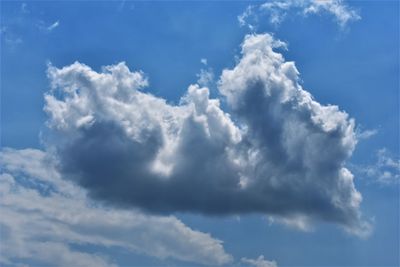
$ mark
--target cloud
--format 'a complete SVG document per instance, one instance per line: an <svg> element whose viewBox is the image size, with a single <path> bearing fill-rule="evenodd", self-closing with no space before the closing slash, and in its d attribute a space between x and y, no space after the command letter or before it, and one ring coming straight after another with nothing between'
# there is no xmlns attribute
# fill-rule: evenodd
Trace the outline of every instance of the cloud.
<svg viewBox="0 0 400 267"><path fill-rule="evenodd" d="M208 69L201 68L203 69L200 69L200 73L196 74L197 78L198 78L197 83L199 85L202 87L208 87L215 84L214 77L214 73L212 68L210 67L206 68ZM208 63L206 58L201 58L200 62L205 66L208 66Z"/></svg>
<svg viewBox="0 0 400 267"><path fill-rule="evenodd" d="M255 29L255 25L257 25L257 18L258 20L257 12L255 12L256 6L254 5L249 5L242 14L238 15L237 18L240 26L242 27L247 26L250 30L254 30Z"/></svg>
<svg viewBox="0 0 400 267"><path fill-rule="evenodd" d="M26 3L22 3L21 6L20 11L21 9L21 13L25 14L29 14L30 12L29 8L28 10L28 5Z"/></svg>
<svg viewBox="0 0 400 267"><path fill-rule="evenodd" d="M52 32L57 28L58 28L60 24L59 20L56 21L50 24L40 19L39 19L37 23L36 24L37 29L44 33L48 34Z"/></svg>
<svg viewBox="0 0 400 267"><path fill-rule="evenodd" d="M380 148L376 153L375 157L376 159L374 163L369 165L354 165L353 167L355 172L361 177L367 178L371 181L383 185L398 185L400 181L400 160L398 156L396 157L395 155L385 148Z"/></svg>
<svg viewBox="0 0 400 267"><path fill-rule="evenodd" d="M303 89L299 83L299 73L293 62L286 62L281 54L275 52L274 48L282 46L282 42L275 40L270 34L248 35L242 46L242 58L234 69L223 71L220 82L220 93L227 98L228 105L239 122L246 127L242 138L247 148L245 153L251 175L245 175L247 182L256 186L254 196L258 190L264 196L264 200L268 202L266 195L274 197L270 200L274 205L270 208L281 211L288 208L287 212L281 214L289 217L303 215L318 217L330 221L340 222L356 228L361 227L358 209L361 201L361 194L355 189L351 172L343 166L352 153L357 142L354 130L354 120L336 106L332 105L324 106L315 101L309 93ZM277 211L274 215L281 215Z"/></svg>
<svg viewBox="0 0 400 267"><path fill-rule="evenodd" d="M219 91L227 105L228 114L220 108L220 99L210 99L208 88L197 85L190 85L186 94L182 97L179 105L170 105L165 100L142 91L149 84L143 72L131 72L125 63L104 67L100 73L79 62L59 69L50 65L47 73L53 89L45 95L45 111L50 115L47 123L50 129L45 142L58 160L58 168L65 177L88 189L90 196L114 205L128 207L133 206L152 213L190 212L219 215L251 213L255 212L291 218L295 216L307 217L311 221L319 220L339 224L347 229L368 230L368 225L362 221L359 209L362 197L355 188L352 173L344 167L357 142L354 130L354 120L336 106L319 104L298 82L299 74L293 62L286 62L282 55L274 51L276 47L286 45L267 34L246 36L242 45L242 57L234 68L224 70L219 81Z"/></svg>
<svg viewBox="0 0 400 267"><path fill-rule="evenodd" d="M195 75L198 77L197 84L201 86L202 87L206 87L211 85L214 81L214 73L211 67L207 69L201 69L199 74Z"/></svg>
<svg viewBox="0 0 400 267"><path fill-rule="evenodd" d="M252 5L246 8L246 9L242 14L238 16L238 19L240 26L248 25L250 29L254 29L260 20L259 17L266 15L268 18L271 24L276 26L282 23L289 14L293 12L305 16L312 14L328 14L332 16L341 28L345 28L348 23L361 19L360 14L340 0L298 0L282 1L276 0L278 1L269 1L257 6Z"/></svg>
<svg viewBox="0 0 400 267"><path fill-rule="evenodd" d="M0 31L0 36L2 40L8 46L12 49L13 49L22 44L23 42L22 38L16 34L12 31L10 29L8 26L1 26Z"/></svg>
<svg viewBox="0 0 400 267"><path fill-rule="evenodd" d="M313 230L312 223L309 217L300 215L294 215L292 216L283 216L285 217L277 216L267 216L267 217L269 224L278 223L286 226L293 229L299 230L305 232L310 232Z"/></svg>
<svg viewBox="0 0 400 267"><path fill-rule="evenodd" d="M357 129L356 133L359 140L364 139L368 139L373 136L375 136L378 132L378 130L377 129L367 130L363 130L365 131L359 130Z"/></svg>
<svg viewBox="0 0 400 267"><path fill-rule="evenodd" d="M276 267L278 266L276 262L274 261L269 261L265 259L263 255L261 255L256 259L242 258L241 261L243 263L251 266L260 267Z"/></svg>
<svg viewBox="0 0 400 267"><path fill-rule="evenodd" d="M192 230L172 215L163 217L146 215L134 210L126 210L110 209L88 199L84 190L68 181L63 180L53 165L53 159L42 151L34 149L17 150L6 148L1 151L2 172L0 176L0 223L2 252L0 256L0 265L16 265L28 262L40 266L46 265L53 266L116 266L115 259L111 258L112 253L109 249L116 248L122 251L140 253L162 259L170 258L199 264L214 265L225 264L231 262L232 257L224 251L221 241L213 238L208 234ZM83 252L75 246L83 245L93 249L93 253ZM101 252L96 252L99 247Z"/></svg>
<svg viewBox="0 0 400 267"><path fill-rule="evenodd" d="M56 21L52 24L47 27L47 31L51 32L53 30L59 26L59 21L58 20Z"/></svg>
<svg viewBox="0 0 400 267"><path fill-rule="evenodd" d="M60 23L58 20L51 24L50 24L39 18L42 14L38 16L34 10L30 8L27 3L21 3L18 11L14 14L2 14L4 18L1 23L0 32L0 36L2 45L5 45L12 50L16 50L17 49L26 42L26 36L22 33L30 32L34 32L38 35L38 31L45 34L52 32L55 28L59 27ZM40 38L40 34L36 37Z"/></svg>

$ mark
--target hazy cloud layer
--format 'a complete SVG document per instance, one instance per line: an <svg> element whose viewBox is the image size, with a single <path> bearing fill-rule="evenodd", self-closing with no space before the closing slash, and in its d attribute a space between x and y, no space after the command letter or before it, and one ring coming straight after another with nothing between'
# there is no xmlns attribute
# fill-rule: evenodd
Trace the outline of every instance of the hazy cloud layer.
<svg viewBox="0 0 400 267"><path fill-rule="evenodd" d="M60 174L53 168L52 161L43 151L33 149L15 150L6 148L1 151L2 172L0 176L0 214L1 244L0 265L19 266L24 263L28 262L37 266L116 266L115 259L110 258L107 253L109 248L115 248L121 251L141 253L162 259L168 258L209 265L218 265L232 262L232 257L224 251L221 241L213 238L208 234L192 230L179 220L172 216L165 217L145 215L133 210L122 210L106 208L86 198L84 190L67 181L61 179ZM82 252L76 245L88 246L94 248L95 252Z"/></svg>
<svg viewBox="0 0 400 267"><path fill-rule="evenodd" d="M48 124L51 130L47 137L47 145L58 160L58 167L65 176L88 189L92 197L117 205L138 207L144 210L157 213L182 212L195 212L220 215L257 212L289 218L300 216L311 221L316 219L341 224L349 231L361 234L368 232L370 226L361 220L359 208L361 196L354 187L353 174L343 166L357 144L353 120L336 106L322 106L298 83L299 74L293 62L287 62L274 48L286 45L267 34L246 36L242 45L242 57L234 68L224 70L219 81L220 93L227 102L228 113L222 110L218 99L210 99L208 89L194 85L190 86L178 105L170 105L163 99L141 91L148 83L142 72L130 72L125 63L104 67L100 73L78 62L60 69L50 66L47 72L53 89L46 95L45 111L49 114Z"/></svg>
<svg viewBox="0 0 400 267"><path fill-rule="evenodd" d="M331 15L341 28L343 28L350 22L358 20L361 18L357 11L348 6L341 0L299 0L277 1L271 0L273 1L268 1L260 5L249 5L244 12L238 16L238 21L241 26L247 26L252 30L267 16L269 23L276 26L286 19L290 12L304 16L307 16L313 14L326 14Z"/></svg>

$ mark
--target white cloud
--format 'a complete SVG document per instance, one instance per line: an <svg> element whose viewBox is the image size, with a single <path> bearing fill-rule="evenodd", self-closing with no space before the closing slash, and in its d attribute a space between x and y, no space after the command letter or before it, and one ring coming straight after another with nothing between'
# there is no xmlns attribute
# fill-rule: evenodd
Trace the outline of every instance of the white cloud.
<svg viewBox="0 0 400 267"><path fill-rule="evenodd" d="M28 7L26 3L22 3L21 6L21 13L25 14L29 14L30 13L30 9L29 11Z"/></svg>
<svg viewBox="0 0 400 267"><path fill-rule="evenodd" d="M398 185L400 181L400 160L398 156L396 157L395 155L385 148L377 150L375 157L377 158L373 164L365 165L357 165L353 167L356 173L362 178L368 178L368 180L383 185Z"/></svg>
<svg viewBox="0 0 400 267"><path fill-rule="evenodd" d="M365 130L364 131L357 129L356 133L359 140L364 139L368 139L373 136L375 136L378 132L378 130L377 129Z"/></svg>
<svg viewBox="0 0 400 267"><path fill-rule="evenodd" d="M169 258L195 263L210 265L218 265L231 262L232 257L225 252L221 241L213 238L208 234L192 230L175 217L171 216L156 216L146 215L134 210L125 210L111 209L87 199L85 192L80 188L62 179L53 166L53 159L40 150L31 149L17 150L6 148L1 151L2 173L0 177L0 204L1 245L2 249L0 263L14 265L30 262L35 265L66 266L114 266L116 263L111 254L107 255L108 248L118 248L123 251L141 253L162 259ZM73 245L81 245L101 247L102 253L96 252L92 253L79 251Z"/></svg>
<svg viewBox="0 0 400 267"><path fill-rule="evenodd" d="M51 130L46 142L59 162L59 168L63 175L88 189L92 197L117 205L131 205L154 213L183 211L210 214L236 214L258 212L276 216L291 218L295 215L312 221L319 220L337 223L349 229L368 230L359 210L362 196L355 188L351 172L344 167L357 142L353 120L335 105L322 106L298 83L299 73L293 62L288 62L273 49L286 45L267 34L246 36L242 46L242 57L234 68L224 70L219 80L219 93L226 99L230 115L222 110L218 99L210 99L208 88L195 85L190 86L178 105L170 105L163 99L142 91L148 82L143 73L130 71L125 63L104 67L102 72L97 72L78 62L60 69L50 66L47 72L53 89L45 96L46 102L45 110L49 115L48 124Z"/></svg>
<svg viewBox="0 0 400 267"><path fill-rule="evenodd" d="M47 27L47 31L51 32L53 30L59 26L59 21L58 20L56 21L52 24Z"/></svg>
<svg viewBox="0 0 400 267"><path fill-rule="evenodd" d="M269 222L269 224L277 223L282 224L290 228L306 232L310 232L314 229L311 222L309 217L301 215L292 215L290 216L282 216L284 217L278 216L267 216L267 218Z"/></svg>
<svg viewBox="0 0 400 267"><path fill-rule="evenodd" d="M264 259L264 257L265 256L261 255L256 259L243 258L242 257L241 262L247 265L253 266L256 267L276 267L278 266L276 262L275 261L271 261Z"/></svg>
<svg viewBox="0 0 400 267"><path fill-rule="evenodd" d="M345 28L348 23L361 19L360 15L353 9L347 5L341 0L297 0L283 1L278 0L274 1L269 1L257 6L251 5L240 15L238 17L239 24L242 26L248 25L251 29L255 28L260 20L260 17L266 15L268 18L271 24L276 26L283 22L288 15L293 13L305 16L312 14L328 14L332 16L341 28Z"/></svg>
<svg viewBox="0 0 400 267"><path fill-rule="evenodd" d="M37 29L46 34L48 34L52 32L57 28L58 28L60 24L59 20L56 21L50 24L40 19L38 21L37 19L36 25Z"/></svg>
<svg viewBox="0 0 400 267"><path fill-rule="evenodd" d="M257 23L256 22L258 18L255 11L254 11L256 8L257 7L253 5L249 5L242 14L238 15L237 18L240 26L242 27L247 26L250 30L254 30ZM254 20L255 22L252 21Z"/></svg>
<svg viewBox="0 0 400 267"><path fill-rule="evenodd" d="M360 15L354 10L345 5L343 0L314 0L304 7L304 14L318 14L322 12L326 12L334 16L337 22L341 27L345 27L349 22L354 21L361 19Z"/></svg>
<svg viewBox="0 0 400 267"><path fill-rule="evenodd" d="M198 77L197 84L201 86L202 87L207 87L211 85L214 81L214 73L211 67L207 69L201 69L199 74L195 75Z"/></svg>
<svg viewBox="0 0 400 267"><path fill-rule="evenodd" d="M196 74L197 78L198 76L197 84L201 86L202 87L208 87L214 83L214 73L212 68L210 67L206 69L201 68L200 73ZM200 62L205 66L209 65L208 64L208 62L206 58L201 58Z"/></svg>
<svg viewBox="0 0 400 267"><path fill-rule="evenodd" d="M2 25L0 29L0 36L3 41L4 39L5 44L11 48L11 49L15 49L18 46L23 43L23 41L21 37L17 35L12 31L11 31L9 27Z"/></svg>

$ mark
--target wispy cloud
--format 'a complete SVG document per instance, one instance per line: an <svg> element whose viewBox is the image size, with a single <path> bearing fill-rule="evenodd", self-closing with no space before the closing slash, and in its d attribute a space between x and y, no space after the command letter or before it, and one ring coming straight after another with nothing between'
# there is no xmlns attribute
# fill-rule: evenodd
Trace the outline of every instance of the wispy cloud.
<svg viewBox="0 0 400 267"><path fill-rule="evenodd" d="M276 27L283 22L289 14L293 14L303 16L307 16L313 14L327 14L331 15L340 27L344 28L351 22L361 19L361 17L357 11L350 7L342 0L291 0L287 1L273 0L264 3L260 5L249 5L244 12L238 16L238 21L241 26L247 26L252 30L258 26L258 23L262 23L264 17L268 18L268 22Z"/></svg>
<svg viewBox="0 0 400 267"><path fill-rule="evenodd" d="M156 216L146 215L136 210L116 209L111 209L88 199L83 189L62 178L55 168L53 159L43 151L32 149L17 150L6 148L1 150L0 158L2 165L0 177L0 223L2 232L1 243L0 264L12 266L31 261L39 266L116 266L116 262L107 254L109 249L117 249L131 253L145 254L161 259L169 258L193 263L209 265L219 265L228 263L232 261L232 257L224 251L221 241L213 238L208 234L193 230L173 216ZM92 253L79 251L74 245L83 245L93 248L96 252ZM101 253L95 250L101 246Z"/></svg>
<svg viewBox="0 0 400 267"><path fill-rule="evenodd" d="M59 26L59 21L58 20L56 21L47 27L47 31L51 32L52 31Z"/></svg>
<svg viewBox="0 0 400 267"><path fill-rule="evenodd" d="M208 66L207 59L205 58L203 58L199 61L206 67L208 67L209 68L201 68L199 73L195 75L198 77L197 83L201 86L204 87L210 87L214 82L214 73L212 68Z"/></svg>
<svg viewBox="0 0 400 267"><path fill-rule="evenodd" d="M270 225L271 224L278 223L293 229L299 230L305 232L310 232L314 230L313 223L310 219L309 217L300 215L284 216L283 217L270 215L271 216L267 216L267 219Z"/></svg>
<svg viewBox="0 0 400 267"><path fill-rule="evenodd" d="M21 12L24 14L28 14L30 13L30 9L29 11L27 3L22 3L21 6Z"/></svg>
<svg viewBox="0 0 400 267"><path fill-rule="evenodd" d="M57 20L50 24L40 19L40 15L36 14L32 9L29 9L28 3L21 3L20 7L14 15L2 20L2 24L0 32L0 36L5 45L12 50L23 44L25 39L24 32L28 32L33 31L46 34L53 32L56 28L60 26L60 22L61 21Z"/></svg>
<svg viewBox="0 0 400 267"><path fill-rule="evenodd" d="M41 31L42 33L49 34L54 31L54 30L60 26L60 21L58 20L52 23L46 23L45 21L41 20L39 20L36 24L37 29Z"/></svg>
<svg viewBox="0 0 400 267"><path fill-rule="evenodd" d="M400 181L400 161L399 157L395 155L385 148L381 148L376 152L375 157L375 162L371 164L367 165L356 165L352 166L353 168L360 178L367 178L367 181L384 185L388 186L391 185L398 185Z"/></svg>
<svg viewBox="0 0 400 267"><path fill-rule="evenodd" d="M361 130L357 129L356 133L359 140L364 139L368 139L377 134L378 134L378 130L377 129Z"/></svg>
<svg viewBox="0 0 400 267"><path fill-rule="evenodd" d="M5 26L2 26L0 29L0 36L6 45L12 49L16 48L19 45L23 43L22 37L21 37L10 31L9 27Z"/></svg>

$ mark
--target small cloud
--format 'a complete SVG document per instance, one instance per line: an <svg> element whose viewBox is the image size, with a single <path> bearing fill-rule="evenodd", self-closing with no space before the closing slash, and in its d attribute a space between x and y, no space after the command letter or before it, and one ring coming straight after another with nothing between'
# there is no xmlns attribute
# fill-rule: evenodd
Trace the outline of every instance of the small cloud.
<svg viewBox="0 0 400 267"><path fill-rule="evenodd" d="M269 17L269 21L272 25L276 26L280 24L286 18L287 12L290 8L292 8L294 3L290 2L291 1L286 2L272 1L274 2L269 2L265 3L260 6L260 10L261 10L268 13Z"/></svg>
<svg viewBox="0 0 400 267"><path fill-rule="evenodd" d="M398 156L397 157L386 148L382 148L377 151L375 157L375 163L368 165L357 165L353 166L354 171L358 173L360 177L367 178L371 181L384 185L394 185L400 183L400 160Z"/></svg>
<svg viewBox="0 0 400 267"><path fill-rule="evenodd" d="M202 69L199 71L201 72L195 75L198 77L197 84L203 87L207 87L213 83L214 81L214 75L212 67L207 69ZM201 58L200 62L205 66L209 65L208 64L208 62L206 58Z"/></svg>
<svg viewBox="0 0 400 267"><path fill-rule="evenodd" d="M13 38L5 37L5 39L4 39L7 44L13 47L17 46L21 44L22 44L23 41L22 40L20 37Z"/></svg>
<svg viewBox="0 0 400 267"><path fill-rule="evenodd" d="M257 24L257 13L253 11L257 8L253 5L249 5L245 10L243 13L238 16L237 17L240 27L242 27L247 26L252 32L255 28L255 26L253 25Z"/></svg>
<svg viewBox="0 0 400 267"><path fill-rule="evenodd" d="M342 0L314 0L309 3L309 5L305 6L303 10L304 14L317 14L325 12L333 15L338 24L343 28L350 22L360 20L361 18L358 12L344 4Z"/></svg>
<svg viewBox="0 0 400 267"><path fill-rule="evenodd" d="M347 5L341 0L300 0L284 1L278 0L276 1L269 1L258 6L251 5L247 7L243 13L238 16L239 25L243 26L247 25L252 31L257 25L259 15L265 15L268 17L270 25L277 26L283 22L291 11L299 15L306 16L312 14L328 14L333 16L338 25L342 28L346 27L348 23L359 20L361 18L357 11Z"/></svg>
<svg viewBox="0 0 400 267"><path fill-rule="evenodd" d="M214 79L214 74L212 68L207 68L209 69L201 69L199 74L195 75L198 77L197 84L198 84L203 87L207 87L211 84L213 83Z"/></svg>
<svg viewBox="0 0 400 267"><path fill-rule="evenodd" d="M362 130L357 129L356 133L357 137L357 139L361 140L364 139L368 139L373 136L375 136L378 132L378 130L377 129L365 130L364 131Z"/></svg>
<svg viewBox="0 0 400 267"><path fill-rule="evenodd" d="M276 262L277 261L270 261L265 259L263 255L261 255L256 259L243 258L242 257L241 262L249 266L260 267L276 267L278 266Z"/></svg>
<svg viewBox="0 0 400 267"><path fill-rule="evenodd" d="M143 213L137 210L111 209L98 203L94 205L84 190L62 177L56 168L57 163L50 153L35 149L28 149L18 150L10 148L1 148L0 153L0 161L2 165L0 172L0 201L1 249L0 265L18 266L19 262L24 261L35 262L37 266L80 266L113 267L117 266L110 259L114 252L108 248L113 247L127 253L138 253L159 259L169 258L190 263L215 266L228 264L234 260L232 256L225 251L222 241L214 238L210 234L191 229L180 220L173 216L155 216ZM80 244L84 244L90 249L86 251L81 251L74 246ZM90 229L90 233L84 233L81 229ZM97 248L101 248L101 253L97 252Z"/></svg>
<svg viewBox="0 0 400 267"><path fill-rule="evenodd" d="M53 30L59 26L59 21L58 20L54 22L54 23L47 27L47 31L51 32Z"/></svg>
<svg viewBox="0 0 400 267"><path fill-rule="evenodd" d="M313 229L312 223L310 218L306 216L302 215L293 215L291 216L267 216L267 219L270 225L277 223L282 224L290 228L301 231L306 232L311 232Z"/></svg>
<svg viewBox="0 0 400 267"><path fill-rule="evenodd" d="M21 12L24 14L29 14L30 13L30 9L29 11L28 7L26 3L22 3L21 6Z"/></svg>
<svg viewBox="0 0 400 267"><path fill-rule="evenodd" d="M6 45L10 47L10 48L14 48L19 45L23 43L23 42L22 38L12 33L7 26L2 26L0 29L0 33L1 39L3 39Z"/></svg>
<svg viewBox="0 0 400 267"><path fill-rule="evenodd" d="M51 32L58 27L59 27L60 23L59 20L55 21L54 23L50 24L45 23L43 20L39 20L37 24L37 28L41 31L45 33L49 33Z"/></svg>

